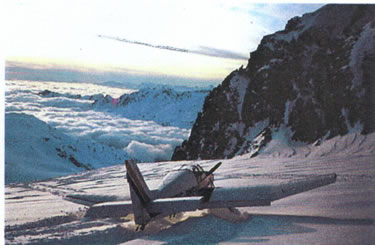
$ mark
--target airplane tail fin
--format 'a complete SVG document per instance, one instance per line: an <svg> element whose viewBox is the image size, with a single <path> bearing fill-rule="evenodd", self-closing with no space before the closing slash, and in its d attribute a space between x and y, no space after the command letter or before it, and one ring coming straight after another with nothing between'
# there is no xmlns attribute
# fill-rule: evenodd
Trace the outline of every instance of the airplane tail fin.
<svg viewBox="0 0 375 245"><path fill-rule="evenodd" d="M132 206L135 218L135 223L143 226L148 223L151 218L145 207L147 204L153 200L152 193L148 187L135 161L133 160L125 160L125 164L127 172L126 177L129 184L131 198L132 200Z"/></svg>

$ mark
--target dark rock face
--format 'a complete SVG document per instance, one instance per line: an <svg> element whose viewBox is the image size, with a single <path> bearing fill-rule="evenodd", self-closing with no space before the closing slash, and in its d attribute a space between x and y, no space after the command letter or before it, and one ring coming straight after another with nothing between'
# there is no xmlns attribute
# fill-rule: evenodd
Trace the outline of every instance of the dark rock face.
<svg viewBox="0 0 375 245"><path fill-rule="evenodd" d="M281 128L289 128L291 140L311 143L320 139L343 135L355 130L365 134L375 131L374 103L375 80L375 5L341 5L327 5L313 13L293 18L287 24L285 30L264 37L256 51L252 52L246 68L234 71L217 87L207 96L204 106L193 127L190 138L175 150L172 160L227 158L254 151L253 142L257 135L267 128L277 130Z"/></svg>

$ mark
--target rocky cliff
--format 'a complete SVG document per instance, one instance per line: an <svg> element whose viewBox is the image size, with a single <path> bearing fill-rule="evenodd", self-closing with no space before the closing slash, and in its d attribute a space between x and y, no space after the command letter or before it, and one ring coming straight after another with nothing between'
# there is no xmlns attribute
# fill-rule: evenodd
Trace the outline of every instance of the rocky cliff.
<svg viewBox="0 0 375 245"><path fill-rule="evenodd" d="M256 50L251 53L247 66L232 72L219 86L212 90L205 100L203 110L198 116L193 126L189 139L176 149L171 160L227 158L254 151L254 157L265 146L277 136L291 144L294 142L309 143L317 142L354 131L366 134L374 131L375 125L374 107L375 61L375 5L341 5L327 5L314 12L290 19L283 30L264 37Z"/></svg>

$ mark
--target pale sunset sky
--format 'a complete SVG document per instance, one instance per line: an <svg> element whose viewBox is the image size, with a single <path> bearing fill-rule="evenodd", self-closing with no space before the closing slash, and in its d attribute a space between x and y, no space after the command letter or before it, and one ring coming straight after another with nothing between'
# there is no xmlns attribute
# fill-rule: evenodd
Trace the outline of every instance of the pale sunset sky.
<svg viewBox="0 0 375 245"><path fill-rule="evenodd" d="M244 0L206 0L175 1L159 0L139 0L135 1L113 0L100 1L95 0L13 0L6 2L5 11L6 18L9 22L5 26L5 46L6 76L21 78L31 72L42 74L42 79L53 77L56 72L65 72L63 79L80 81L93 79L94 83L103 80L120 80L120 76L136 79L140 78L163 82L169 80L200 83L220 82L233 70L246 65L250 52L255 50L263 36L283 29L290 18L314 11L324 4L310 4L273 2L267 4ZM78 72L87 75L68 78ZM102 76L95 80L94 75Z"/></svg>

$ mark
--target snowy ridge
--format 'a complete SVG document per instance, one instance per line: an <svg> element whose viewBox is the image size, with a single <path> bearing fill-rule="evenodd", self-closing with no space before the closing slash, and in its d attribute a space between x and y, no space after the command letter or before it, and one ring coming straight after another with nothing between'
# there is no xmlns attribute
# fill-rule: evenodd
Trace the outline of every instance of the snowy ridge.
<svg viewBox="0 0 375 245"><path fill-rule="evenodd" d="M27 182L59 176L122 163L127 157L126 152L87 140L79 140L66 135L51 127L44 122L30 115L19 113L7 113L5 116L5 179L6 183L23 182Z"/></svg>
<svg viewBox="0 0 375 245"><path fill-rule="evenodd" d="M107 95L100 94L83 96L78 94L60 93L48 90L37 93L41 96L47 98L61 97L73 99L78 99L94 101L93 108L97 110L103 110L118 114L123 117L135 120L145 120L154 121L164 126L173 126L190 129L196 117L197 113L201 111L203 102L210 90L182 87L173 88L165 85L146 87L146 85L141 85L141 89L130 93L126 93L117 98ZM240 102L242 101L246 88L239 89ZM239 101L239 110L241 110L241 104Z"/></svg>
<svg viewBox="0 0 375 245"><path fill-rule="evenodd" d="M99 100L104 98L104 95L102 94L90 95L83 95L85 96L73 94L67 93L61 93L55 92L48 90L43 90L43 91L38 93L38 95L48 98L61 97L69 98L73 99L92 100Z"/></svg>
<svg viewBox="0 0 375 245"><path fill-rule="evenodd" d="M210 90L201 90L179 91L167 86L159 86L161 87L147 88L143 88L136 92L129 94L125 94L117 98L113 98L110 96L103 97L95 100L94 107L99 110L110 110L124 117L135 120L151 120L165 126L174 126L182 128L191 128L195 119L196 119L197 113L201 111L203 102L209 91Z"/></svg>
<svg viewBox="0 0 375 245"><path fill-rule="evenodd" d="M242 159L251 158L257 155L263 158L265 157L280 158L287 158L296 159L294 158L309 159L323 157L346 156L344 155L357 156L371 155L375 154L375 133L364 135L357 133L353 133L342 136L337 136L331 139L322 141L318 141L313 144L305 144L301 142L295 142L290 139L290 129L282 128L283 129L272 130L270 138L273 140L265 140L265 142L262 146L257 148L249 153L237 156L235 157ZM264 138L258 138L261 134L253 140L252 146L260 143Z"/></svg>

